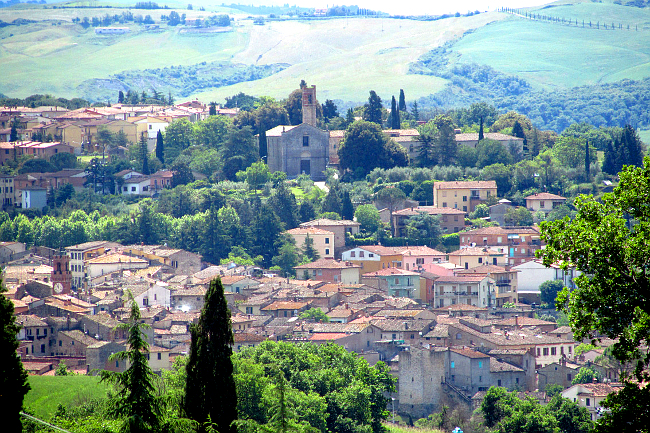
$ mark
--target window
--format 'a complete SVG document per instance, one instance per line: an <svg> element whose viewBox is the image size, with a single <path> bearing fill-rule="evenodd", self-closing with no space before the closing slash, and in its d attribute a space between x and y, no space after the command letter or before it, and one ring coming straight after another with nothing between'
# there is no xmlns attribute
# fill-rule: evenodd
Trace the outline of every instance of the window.
<svg viewBox="0 0 650 433"><path fill-rule="evenodd" d="M326 237L328 238L325 238L325 244L329 244L330 242L330 238Z"/></svg>
<svg viewBox="0 0 650 433"><path fill-rule="evenodd" d="M515 379L517 385L518 383L519 385L519 378L518 377Z"/></svg>
<svg viewBox="0 0 650 433"><path fill-rule="evenodd" d="M572 381L572 376L571 374L567 374L567 381Z"/></svg>
<svg viewBox="0 0 650 433"><path fill-rule="evenodd" d="M162 359L162 354L160 353L157 354L157 359L160 360Z"/></svg>
<svg viewBox="0 0 650 433"><path fill-rule="evenodd" d="M549 348L543 348L543 356L548 356L549 354Z"/></svg>
<svg viewBox="0 0 650 433"><path fill-rule="evenodd" d="M545 203L544 201L540 201L540 208L544 208L545 207Z"/></svg>
<svg viewBox="0 0 650 433"><path fill-rule="evenodd" d="M467 212L467 206L463 206L463 211L466 212Z"/></svg>
<svg viewBox="0 0 650 433"><path fill-rule="evenodd" d="M360 251L359 253L359 257L363 257L365 256L365 252L364 251Z"/></svg>
<svg viewBox="0 0 650 433"><path fill-rule="evenodd" d="M479 376L479 382L482 382L482 376Z"/></svg>
<svg viewBox="0 0 650 433"><path fill-rule="evenodd" d="M398 285L399 283L399 279L397 278L395 278L394 284Z"/></svg>
<svg viewBox="0 0 650 433"><path fill-rule="evenodd" d="M424 264L424 258L416 258L416 264L420 265L423 264Z"/></svg>
<svg viewBox="0 0 650 433"><path fill-rule="evenodd" d="M467 202L467 196L463 196L463 197L462 201L465 202Z"/></svg>
<svg viewBox="0 0 650 433"><path fill-rule="evenodd" d="M246 307L246 314L253 314L253 307Z"/></svg>
<svg viewBox="0 0 650 433"><path fill-rule="evenodd" d="M325 249L325 254L328 255L330 254L330 249Z"/></svg>
<svg viewBox="0 0 650 433"><path fill-rule="evenodd" d="M353 251L350 253L350 257L356 257L356 253L357 252Z"/></svg>
<svg viewBox="0 0 650 433"><path fill-rule="evenodd" d="M462 338L462 337L461 333L457 333L456 335L456 339L459 340L463 339Z"/></svg>
<svg viewBox="0 0 650 433"><path fill-rule="evenodd" d="M540 355L540 350L538 347L536 351L537 353L538 358Z"/></svg>
<svg viewBox="0 0 650 433"><path fill-rule="evenodd" d="M115 367L118 368L119 368L119 361L116 361L115 363Z"/></svg>
<svg viewBox="0 0 650 433"><path fill-rule="evenodd" d="M132 192L135 192L136 190L136 186L132 186L131 189Z"/></svg>
<svg viewBox="0 0 650 433"><path fill-rule="evenodd" d="M442 205L442 207L447 207L447 202L443 202Z"/></svg>
<svg viewBox="0 0 650 433"><path fill-rule="evenodd" d="M307 136L303 136L303 147L308 147L309 145L309 137Z"/></svg>
<svg viewBox="0 0 650 433"><path fill-rule="evenodd" d="M59 347L63 346L62 345L62 340L59 340L58 343Z"/></svg>
<svg viewBox="0 0 650 433"><path fill-rule="evenodd" d="M551 355L555 355L557 354L556 352L556 348L554 347L552 347L551 350Z"/></svg>
<svg viewBox="0 0 650 433"><path fill-rule="evenodd" d="M478 259L478 263L481 264L482 262L482 258L479 257Z"/></svg>
<svg viewBox="0 0 650 433"><path fill-rule="evenodd" d="M453 361L451 361L451 368L455 368L455 362Z"/></svg>
<svg viewBox="0 0 650 433"><path fill-rule="evenodd" d="M502 237L497 237L497 243L500 243L498 244L502 243Z"/></svg>
<svg viewBox="0 0 650 433"><path fill-rule="evenodd" d="M478 368L482 368L482 361L479 361L478 364Z"/></svg>
<svg viewBox="0 0 650 433"><path fill-rule="evenodd" d="M590 398L586 398L586 406L588 406L589 408L590 404Z"/></svg>

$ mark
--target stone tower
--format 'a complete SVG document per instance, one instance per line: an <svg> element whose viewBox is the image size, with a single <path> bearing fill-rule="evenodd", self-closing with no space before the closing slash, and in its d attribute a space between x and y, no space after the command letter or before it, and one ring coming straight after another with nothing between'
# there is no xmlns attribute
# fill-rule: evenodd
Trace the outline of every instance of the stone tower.
<svg viewBox="0 0 650 433"><path fill-rule="evenodd" d="M70 293L72 277L69 267L69 256L61 254L53 256L52 264L53 268L51 276L51 281L53 285L54 294L66 294Z"/></svg>
<svg viewBox="0 0 650 433"><path fill-rule="evenodd" d="M316 91L316 86L302 88L302 122L310 125L315 127L317 118L316 114L317 110Z"/></svg>

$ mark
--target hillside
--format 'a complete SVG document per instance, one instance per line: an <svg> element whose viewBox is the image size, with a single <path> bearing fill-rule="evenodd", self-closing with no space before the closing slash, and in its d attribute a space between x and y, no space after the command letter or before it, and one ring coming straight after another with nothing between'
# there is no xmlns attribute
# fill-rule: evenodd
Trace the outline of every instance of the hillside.
<svg viewBox="0 0 650 433"><path fill-rule="evenodd" d="M184 98L193 97L217 101L241 91L251 94L284 97L303 79L319 86L319 99L331 98L347 105L363 102L372 88L386 101L402 87L409 101L418 100L425 107L453 107L484 99L502 109L525 109L527 99L554 98L549 104L567 106L557 100L573 97L580 85L579 94L592 95L609 91L610 97L638 99L634 92L646 92L646 82L621 86L621 79L642 80L650 75L650 9L619 5L612 2L562 1L549 6L524 11L562 18L564 23L529 19L523 16L496 12L430 21L366 18L266 21L266 25L254 25L249 16L233 9L217 8L204 12L178 9L190 19L228 12L235 20L232 30L204 34L184 26L172 27L159 22L161 14L170 14L169 10L69 8L63 9L32 5L0 9L0 21L13 24L16 19L37 21L0 27L0 93L16 97L45 92L67 97L80 96L93 100L115 99L117 89L154 90ZM160 28L147 30L134 22L127 23L130 33L122 35L96 35L93 28L72 24L72 19L125 13L151 15ZM558 130L569 120L591 120L592 115L577 116L574 111L594 102L590 99L576 101L568 113L555 110L538 114L536 122ZM598 123L634 122L648 124L638 108L623 105ZM560 114L569 119L550 124Z"/></svg>

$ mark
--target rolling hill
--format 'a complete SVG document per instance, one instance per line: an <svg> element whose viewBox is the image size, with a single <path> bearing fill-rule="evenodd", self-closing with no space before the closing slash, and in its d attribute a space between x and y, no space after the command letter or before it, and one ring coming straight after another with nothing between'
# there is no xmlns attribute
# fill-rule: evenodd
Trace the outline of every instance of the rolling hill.
<svg viewBox="0 0 650 433"><path fill-rule="evenodd" d="M540 98L547 94L570 95L577 86L590 95L608 86L618 92L620 80L639 80L640 85L627 86L623 93L645 91L644 79L650 76L650 9L626 6L607 1L561 1L544 7L522 11L522 15L494 12L429 21L408 19L358 18L267 20L265 25L254 25L251 17L231 9L206 6L207 12L178 10L190 19L226 12L235 18L232 32L198 33L194 30L160 23L159 28L147 30L131 21L129 34L102 36L71 21L76 18L121 14L125 8L66 8L31 5L0 9L0 21L12 24L17 19L37 21L0 27L0 93L23 97L33 93L49 93L67 97L80 96L94 100L106 100L120 87L151 91L140 87L157 85L159 92L219 101L238 92L283 98L303 79L319 87L319 99L331 98L347 105L364 101L372 88L385 100L403 88L409 100L419 99L424 105L445 107L463 105L474 100L485 100L505 109L516 107L515 97ZM523 82L525 93L506 88L494 90L492 82L464 75L467 67L500 79L503 83ZM129 10L134 14L150 14L157 23L169 10ZM604 122L630 120L648 123L637 115L613 115ZM528 13L559 17L563 22L529 19ZM181 76L172 81L162 72L173 65ZM444 45L444 56L422 69L427 60L438 55ZM214 79L223 70L228 71L227 79Z"/></svg>

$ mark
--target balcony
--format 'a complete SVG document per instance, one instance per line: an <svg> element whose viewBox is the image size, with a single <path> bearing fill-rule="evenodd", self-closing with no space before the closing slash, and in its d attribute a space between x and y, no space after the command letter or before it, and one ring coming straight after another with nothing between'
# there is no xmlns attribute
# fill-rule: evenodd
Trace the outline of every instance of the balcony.
<svg viewBox="0 0 650 433"><path fill-rule="evenodd" d="M497 286L506 286L510 285L511 281L510 279L504 279L500 280L497 280L496 283Z"/></svg>

